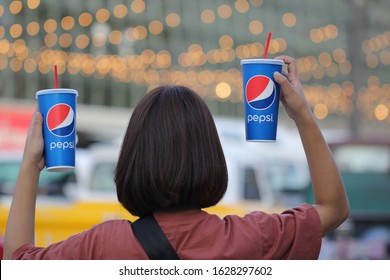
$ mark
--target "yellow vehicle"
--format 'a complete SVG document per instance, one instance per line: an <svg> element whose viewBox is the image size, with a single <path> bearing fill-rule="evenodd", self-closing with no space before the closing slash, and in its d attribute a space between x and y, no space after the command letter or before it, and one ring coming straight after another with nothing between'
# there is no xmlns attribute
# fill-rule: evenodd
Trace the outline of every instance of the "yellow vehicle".
<svg viewBox="0 0 390 280"><path fill-rule="evenodd" d="M36 245L43 246L65 239L103 221L113 219L126 219L133 220L137 218L132 216L117 202L113 178L115 166L119 150L119 144L96 144L86 149L77 149L77 166L74 172L63 173L42 171L40 178L36 212ZM233 140L221 133L221 138L228 166L229 178L228 190L223 199L217 206L206 209L206 211L222 216L229 214L236 214L241 216L250 211L261 210L268 212L279 212L287 206L283 202L281 206L280 186L286 187L286 182L290 180L290 186L307 179L305 171L300 175L301 169L297 161L293 161L291 155L285 155L283 160L277 156L276 149L272 154L273 163L266 153L257 152L258 146L251 145L247 146L239 145ZM21 154L11 155L0 154L0 236L4 236L7 218L20 161ZM271 146L267 146L268 154Z"/></svg>

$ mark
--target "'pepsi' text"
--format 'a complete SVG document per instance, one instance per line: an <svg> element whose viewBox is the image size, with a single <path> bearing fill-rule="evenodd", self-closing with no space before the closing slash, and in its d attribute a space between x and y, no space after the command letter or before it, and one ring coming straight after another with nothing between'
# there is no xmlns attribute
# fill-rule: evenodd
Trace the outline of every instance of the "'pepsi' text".
<svg viewBox="0 0 390 280"><path fill-rule="evenodd" d="M50 142L50 150L56 149L60 149L64 150L69 149L74 149L75 147L75 141L72 141L68 142Z"/></svg>
<svg viewBox="0 0 390 280"><path fill-rule="evenodd" d="M254 122L262 123L263 122L274 122L273 114L263 115L253 115L249 114L248 116L247 114L247 123Z"/></svg>

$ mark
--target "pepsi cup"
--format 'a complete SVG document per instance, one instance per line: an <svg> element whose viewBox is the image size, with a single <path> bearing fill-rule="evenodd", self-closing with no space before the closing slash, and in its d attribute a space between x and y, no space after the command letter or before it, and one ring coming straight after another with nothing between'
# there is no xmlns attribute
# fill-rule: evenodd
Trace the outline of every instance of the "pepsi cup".
<svg viewBox="0 0 390 280"><path fill-rule="evenodd" d="M243 80L244 100L245 125L246 137L247 141L276 141L278 115L280 89L279 85L274 81L273 74L277 71L281 73L284 62L282 60L268 59L246 59L241 60Z"/></svg>
<svg viewBox="0 0 390 280"><path fill-rule="evenodd" d="M52 89L41 90L36 93L36 97L38 101L39 110L43 116L43 126L44 148L44 152L46 167L47 171L70 171L75 168L76 134L76 99L78 95L77 91L73 89L58 88Z"/></svg>

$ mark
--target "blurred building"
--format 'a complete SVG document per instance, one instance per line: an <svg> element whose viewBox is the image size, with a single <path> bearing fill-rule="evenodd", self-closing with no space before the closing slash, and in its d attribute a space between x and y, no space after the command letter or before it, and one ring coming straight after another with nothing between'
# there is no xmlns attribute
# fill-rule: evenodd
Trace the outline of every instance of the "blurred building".
<svg viewBox="0 0 390 280"><path fill-rule="evenodd" d="M69 0L65 1L31 0L18 1L0 0L0 99L33 100L36 90L53 87L53 64L59 65L60 87L76 88L80 93L78 103L128 107L133 106L149 88L161 83L177 83L191 86L205 99L215 114L238 116L242 115L242 85L240 59L262 57L268 31L273 33L268 56L272 58L280 54L287 54L297 58L300 75L304 83L307 96L316 116L320 120L333 116L349 117L355 113L354 117L387 125L390 121L390 84L389 80L390 50L390 1L380 0L313 1L271 0L158 0Z"/></svg>

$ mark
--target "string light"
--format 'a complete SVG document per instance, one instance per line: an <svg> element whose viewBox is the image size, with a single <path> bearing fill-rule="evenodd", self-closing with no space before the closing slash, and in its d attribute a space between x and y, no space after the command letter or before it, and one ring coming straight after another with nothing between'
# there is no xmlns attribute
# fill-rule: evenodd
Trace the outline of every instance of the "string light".
<svg viewBox="0 0 390 280"><path fill-rule="evenodd" d="M63 29L64 30L68 31L72 29L73 28L75 23L74 18L70 16L68 16L64 17L61 21L61 25Z"/></svg>
<svg viewBox="0 0 390 280"><path fill-rule="evenodd" d="M232 15L232 10L230 6L226 4L222 4L222 5L218 7L218 13L219 17L221 17L223 19L229 19Z"/></svg>
<svg viewBox="0 0 390 280"><path fill-rule="evenodd" d="M80 14L78 19L78 23L79 21L80 26L85 27L89 26L92 23L93 19L92 15L89 13L85 12L81 14Z"/></svg>
<svg viewBox="0 0 390 280"><path fill-rule="evenodd" d="M310 38L312 41L313 42L318 44L318 43L326 41L337 38L339 32L337 26L336 26L332 24L328 24L330 25L319 27L321 28L315 28L311 29L310 34Z"/></svg>
<svg viewBox="0 0 390 280"><path fill-rule="evenodd" d="M201 14L201 21L206 24L212 24L215 20L215 15L213 11L208 9L204 10L203 10Z"/></svg>
<svg viewBox="0 0 390 280"><path fill-rule="evenodd" d="M13 38L17 38L21 36L23 31L22 26L21 24L15 24L11 25L11 26L9 30L10 36Z"/></svg>
<svg viewBox="0 0 390 280"><path fill-rule="evenodd" d="M139 54L94 56L82 53L92 44L99 49L110 44L120 47L123 42L132 44L136 41L142 41L149 37L160 36L168 29L180 27L183 23L180 14L172 12L167 14L165 18L155 18L151 21L130 27L124 30L115 29L90 35L86 29L96 22L103 25L126 18L132 14L140 14L146 11L145 0L133 0L130 6L118 4L111 9L100 8L93 14L84 11L78 15L66 16L60 20L50 19L41 22L31 21L22 25L17 22L10 25L7 32L4 26L0 26L0 69L8 68L15 72L23 70L28 73L36 71L46 75L50 70L53 63L59 61L61 71L74 75L92 76L101 79L111 77L117 81L149 86L164 81L172 81L194 86L204 98L242 102L242 78L238 68L227 69L239 59L260 57L265 48L259 41L242 45L238 44L230 34L220 34L215 39L218 45L214 48L207 48L197 43L191 43L187 50L177 54L172 51L145 49ZM323 119L334 113L348 115L352 113L351 100L356 93L353 85L344 83L325 86L304 87L316 118ZM339 75L346 75L351 72L352 66L343 48L337 48L314 56L301 57L296 62L302 80L315 83L327 77L334 78ZM359 103L363 109L362 114L372 119L389 121L389 85L381 83L378 76L372 75L367 81L367 88L361 89ZM363 41L362 50L365 54L367 67L373 69L390 63L390 32L386 31ZM199 14L202 24L209 25L229 19L233 16L233 8L240 14L247 14L252 7L259 7L263 5L263 0L236 0L233 5L223 4L215 7L201 10ZM338 38L339 32L337 25L329 24L311 29L309 33L312 44L318 44ZM35 10L40 6L40 0L29 0L25 2L13 0L9 5L9 12L13 15L19 15L25 9ZM24 36L34 37L44 31L44 48L32 51L23 39ZM247 33L258 35L264 31L263 21L250 18L247 22ZM275 54L284 52L287 48L286 38L274 38L271 42L269 52ZM290 28L297 26L297 16L291 12L286 12L279 18L285 27ZM81 51L78 53L69 53L49 50L56 47L70 50L72 45ZM213 65L226 63L222 70L213 70ZM4 6L0 4L0 18L5 14ZM8 34L15 42L11 43L4 39ZM183 70L173 70L172 66L180 65ZM207 63L212 69L206 69ZM78 33L74 35L75 27Z"/></svg>
<svg viewBox="0 0 390 280"><path fill-rule="evenodd" d="M96 20L101 23L104 23L108 21L110 17L110 14L108 10L103 8L101 9L99 9L96 13Z"/></svg>
<svg viewBox="0 0 390 280"><path fill-rule="evenodd" d="M40 0L27 0L27 4L28 8L32 10L37 9L40 5Z"/></svg>
<svg viewBox="0 0 390 280"><path fill-rule="evenodd" d="M20 13L23 7L23 3L20 1L12 1L10 4L9 9L11 14L17 15L16 14Z"/></svg>
<svg viewBox="0 0 390 280"><path fill-rule="evenodd" d="M163 25L160 21L156 20L153 21L149 23L149 27L148 28L150 33L154 35L158 35L158 34L162 33L163 29Z"/></svg>
<svg viewBox="0 0 390 280"><path fill-rule="evenodd" d="M166 22L167 26L174 28L179 26L181 21L181 19L179 15L175 13L171 13L166 16Z"/></svg>
<svg viewBox="0 0 390 280"><path fill-rule="evenodd" d="M33 22L28 23L26 30L27 32L30 36L34 36L38 34L40 29L40 26L38 22L33 21Z"/></svg>
<svg viewBox="0 0 390 280"><path fill-rule="evenodd" d="M123 4L119 4L115 6L113 12L114 16L120 19L124 18L127 15L128 11L127 7Z"/></svg>
<svg viewBox="0 0 390 280"><path fill-rule="evenodd" d="M228 99L226 98L230 97L231 93L232 92L231 87L228 83L224 82L219 82L221 83L218 83L215 90L217 97L221 98L222 99Z"/></svg>
<svg viewBox="0 0 390 280"><path fill-rule="evenodd" d="M287 13L286 13L282 16L282 20L283 24L287 27L291 27L290 28L295 26L296 24L296 17L293 13L289 12Z"/></svg>
<svg viewBox="0 0 390 280"><path fill-rule="evenodd" d="M145 7L145 2L141 0L134 0L131 5L131 8L133 12L138 14L143 12L144 11L146 6Z"/></svg>
<svg viewBox="0 0 390 280"><path fill-rule="evenodd" d="M263 25L261 21L257 20L252 20L249 24L249 30L252 34L257 35L261 34L263 31Z"/></svg>
<svg viewBox="0 0 390 280"><path fill-rule="evenodd" d="M248 1L246 0L237 0L235 3L235 9L240 13L244 13L248 12L250 6L249 5Z"/></svg>

